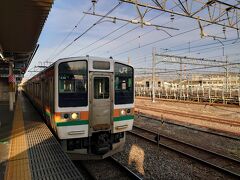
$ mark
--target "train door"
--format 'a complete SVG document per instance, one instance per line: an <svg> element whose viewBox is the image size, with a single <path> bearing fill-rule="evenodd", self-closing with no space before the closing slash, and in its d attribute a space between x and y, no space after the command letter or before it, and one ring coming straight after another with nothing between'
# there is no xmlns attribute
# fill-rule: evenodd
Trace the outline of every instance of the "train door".
<svg viewBox="0 0 240 180"><path fill-rule="evenodd" d="M99 73L93 72L91 73L90 74L90 127L93 132L95 131L110 130L111 120L112 105L112 101L113 97L112 98L113 92L113 77L111 73Z"/></svg>

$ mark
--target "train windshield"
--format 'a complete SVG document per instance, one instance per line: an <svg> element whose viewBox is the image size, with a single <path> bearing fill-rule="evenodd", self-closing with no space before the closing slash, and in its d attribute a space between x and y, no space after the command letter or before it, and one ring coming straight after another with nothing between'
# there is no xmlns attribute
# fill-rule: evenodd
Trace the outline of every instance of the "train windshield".
<svg viewBox="0 0 240 180"><path fill-rule="evenodd" d="M73 61L71 62L64 62L59 64L59 94L59 107L72 107L87 106L88 102L88 79L87 62L85 61Z"/></svg>
<svg viewBox="0 0 240 180"><path fill-rule="evenodd" d="M115 104L128 104L133 103L134 94L133 89L134 84L133 79L133 68L129 66L119 63L115 63L114 67L115 81Z"/></svg>

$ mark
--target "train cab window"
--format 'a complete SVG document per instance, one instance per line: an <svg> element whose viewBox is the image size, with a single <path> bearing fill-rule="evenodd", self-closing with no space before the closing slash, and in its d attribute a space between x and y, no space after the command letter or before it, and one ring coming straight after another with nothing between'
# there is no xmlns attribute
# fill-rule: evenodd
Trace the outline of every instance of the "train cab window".
<svg viewBox="0 0 240 180"><path fill-rule="evenodd" d="M108 99L109 97L109 78L107 77L94 77L94 98L97 99Z"/></svg>
<svg viewBox="0 0 240 180"><path fill-rule="evenodd" d="M64 62L59 64L59 86L59 107L72 107L87 106L88 102L88 75L87 62L85 61L72 61L70 62Z"/></svg>
<svg viewBox="0 0 240 180"><path fill-rule="evenodd" d="M133 72L133 68L127 65L126 65L119 63L115 63L114 67L115 83L115 104L128 104L133 103L134 95L133 89L134 83L133 81L134 77Z"/></svg>

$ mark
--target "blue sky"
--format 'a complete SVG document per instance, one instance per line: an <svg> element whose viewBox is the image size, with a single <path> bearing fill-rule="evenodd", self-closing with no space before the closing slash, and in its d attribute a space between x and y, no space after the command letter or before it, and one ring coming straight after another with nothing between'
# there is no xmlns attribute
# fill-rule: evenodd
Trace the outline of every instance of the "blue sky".
<svg viewBox="0 0 240 180"><path fill-rule="evenodd" d="M170 14L152 10L151 12L147 13L144 19L148 21L157 16L151 23L179 28L179 31L164 29L170 34L175 37L170 38L168 34L153 27L144 27L142 28L138 25L132 24L128 24L109 36L99 41L99 39L127 23L118 21L115 24L109 21L104 20L104 22L98 24L89 31L77 41L63 51L61 50L85 31L89 27L100 18L88 15L84 16L83 11L88 11L92 4L90 0L56 0L54 3L43 29L38 42L40 46L30 66L29 70L33 69L33 67L45 61L49 61L54 62L58 59L63 57L88 55L92 56L107 57L114 56L112 58L125 62L130 58L131 64L135 67L151 67L152 59L152 48L155 47L158 53L167 53L167 54L224 60L226 57L222 56L222 44L212 38L201 38L199 28L188 33L183 32L199 27L197 21L186 18L175 16L173 21L170 20ZM134 5L123 3L109 15L127 19L132 19L136 18L138 14ZM240 46L240 40L233 40L225 43L222 39L224 43L224 53L230 62L235 61L239 62L238 57ZM101 14L105 14L120 2L117 0L98 0L95 12ZM212 25L203 29L206 33L219 36L223 36L222 27ZM227 40L229 40L237 38L237 33L231 29L227 28ZM165 68L177 68L179 66L163 63L158 66ZM32 76L34 73L27 73L26 77ZM66 37L74 28L74 30L66 40ZM88 45L98 40L98 42L88 47ZM75 28L81 18L83 18L79 25ZM149 2L151 1L143 0L140 2ZM143 8L139 9L143 12Z"/></svg>

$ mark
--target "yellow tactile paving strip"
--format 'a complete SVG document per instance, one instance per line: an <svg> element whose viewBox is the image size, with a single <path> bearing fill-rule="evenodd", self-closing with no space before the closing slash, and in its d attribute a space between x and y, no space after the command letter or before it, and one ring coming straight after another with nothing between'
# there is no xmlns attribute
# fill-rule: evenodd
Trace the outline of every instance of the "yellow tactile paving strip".
<svg viewBox="0 0 240 180"><path fill-rule="evenodd" d="M18 100L16 103L16 108L14 114L13 126L12 128L10 144L9 158L6 170L5 176L5 180L30 180L31 176L29 164L27 151L28 147L27 143L26 138L24 127L23 115L20 103Z"/></svg>

